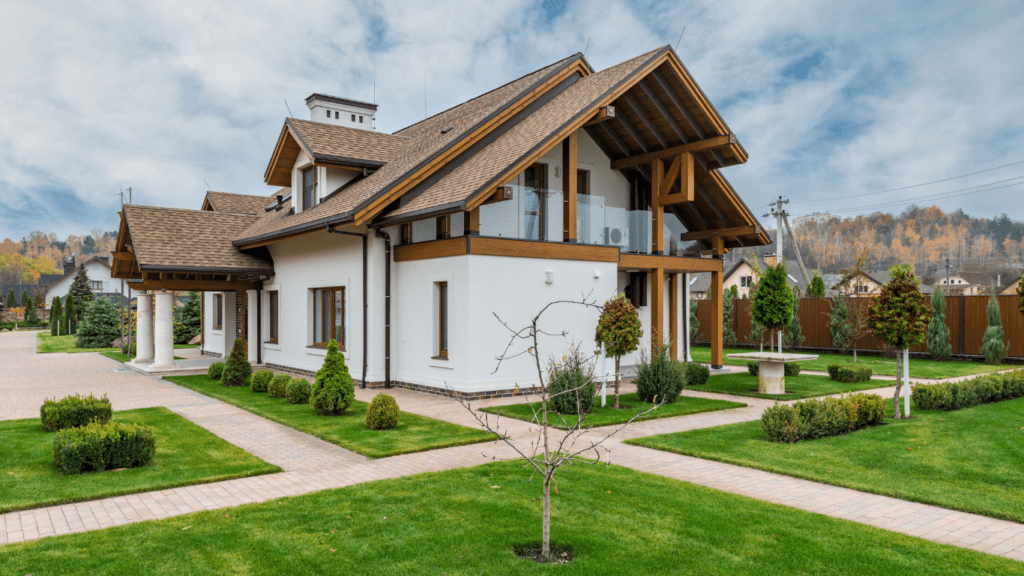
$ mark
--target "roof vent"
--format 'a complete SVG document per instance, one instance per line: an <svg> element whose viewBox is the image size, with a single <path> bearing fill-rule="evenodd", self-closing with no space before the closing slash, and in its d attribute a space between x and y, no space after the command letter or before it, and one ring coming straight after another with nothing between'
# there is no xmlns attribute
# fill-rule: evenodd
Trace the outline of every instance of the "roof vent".
<svg viewBox="0 0 1024 576"><path fill-rule="evenodd" d="M453 129L453 126L448 126L441 130L442 135L447 133Z"/></svg>
<svg viewBox="0 0 1024 576"><path fill-rule="evenodd" d="M378 105L356 100L314 93L305 100L310 110L310 121L345 126L358 129L375 130L375 115Z"/></svg>

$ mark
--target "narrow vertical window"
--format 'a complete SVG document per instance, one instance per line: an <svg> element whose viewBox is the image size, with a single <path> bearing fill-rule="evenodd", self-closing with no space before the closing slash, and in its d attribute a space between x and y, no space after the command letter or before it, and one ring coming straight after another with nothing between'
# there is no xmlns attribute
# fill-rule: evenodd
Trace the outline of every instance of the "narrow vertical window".
<svg viewBox="0 0 1024 576"><path fill-rule="evenodd" d="M363 123L363 117L361 114L359 117L359 123Z"/></svg>
<svg viewBox="0 0 1024 576"><path fill-rule="evenodd" d="M316 166L303 169L302 174L302 184L303 188L302 205L303 210L309 209L315 206L316 183Z"/></svg>
<svg viewBox="0 0 1024 576"><path fill-rule="evenodd" d="M444 358L448 358L448 286L447 282L438 282L438 356Z"/></svg>
<svg viewBox="0 0 1024 576"><path fill-rule="evenodd" d="M412 224L410 223L405 223L401 225L401 244L409 244L413 243Z"/></svg>
<svg viewBox="0 0 1024 576"><path fill-rule="evenodd" d="M218 293L213 295L213 329L219 330L223 329L223 295Z"/></svg>
<svg viewBox="0 0 1024 576"><path fill-rule="evenodd" d="M335 119L339 119L340 117L340 116L339 112L335 111Z"/></svg>
<svg viewBox="0 0 1024 576"><path fill-rule="evenodd" d="M326 114L326 115L329 119L331 115L331 111L329 110L325 110Z"/></svg>
<svg viewBox="0 0 1024 576"><path fill-rule="evenodd" d="M354 122L356 121L356 118L354 114L352 114L351 117L351 121Z"/></svg>
<svg viewBox="0 0 1024 576"><path fill-rule="evenodd" d="M441 216L436 218L436 239L446 239L451 237L451 228L450 215Z"/></svg>
<svg viewBox="0 0 1024 576"><path fill-rule="evenodd" d="M269 330L269 342L276 343L278 342L278 320L279 316L278 309L279 306L278 291L268 291L268 298Z"/></svg>
<svg viewBox="0 0 1024 576"><path fill-rule="evenodd" d="M331 339L336 340L340 350L345 348L345 320L344 297L345 291L344 287L316 289L313 291L314 305L312 322L313 326L313 345L318 346L326 346Z"/></svg>

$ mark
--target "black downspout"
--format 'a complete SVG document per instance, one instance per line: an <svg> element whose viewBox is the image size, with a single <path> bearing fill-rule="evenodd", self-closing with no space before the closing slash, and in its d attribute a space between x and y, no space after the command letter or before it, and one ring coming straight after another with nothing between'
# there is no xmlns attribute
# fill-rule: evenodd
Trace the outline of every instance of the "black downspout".
<svg viewBox="0 0 1024 576"><path fill-rule="evenodd" d="M390 363L391 365L391 308L390 304L391 296L391 240L389 234L378 229L376 235L385 240L385 388L391 388Z"/></svg>
<svg viewBox="0 0 1024 576"><path fill-rule="evenodd" d="M263 286L263 282L261 279L257 285L256 305L257 319L256 328L257 364L262 366L262 346L261 323L262 319L261 308L261 299Z"/></svg>
<svg viewBox="0 0 1024 576"><path fill-rule="evenodd" d="M368 282L368 235L364 233L358 233L342 231L334 231L329 224L326 228L328 233L341 234L353 236L357 236L362 238L362 282L363 316L362 368L360 388L366 388L366 384L368 364L368 292L367 288Z"/></svg>

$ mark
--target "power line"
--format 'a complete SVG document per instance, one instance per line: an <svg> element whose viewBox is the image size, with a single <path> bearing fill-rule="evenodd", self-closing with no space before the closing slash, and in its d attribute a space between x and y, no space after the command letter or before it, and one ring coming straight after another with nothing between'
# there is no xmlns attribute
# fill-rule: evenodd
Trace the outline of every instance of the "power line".
<svg viewBox="0 0 1024 576"><path fill-rule="evenodd" d="M919 197L909 200L904 200L878 204L835 210L830 210L829 213L855 212L878 208L896 206L916 203L922 200L933 199L943 199L980 193L1016 186L1024 185L1024 182L1015 182L1015 183L979 190L967 191L977 187L966 188L954 191L929 196ZM1023 176L1009 180L1016 180L1024 178ZM1007 181L1006 180L998 182L991 183L994 184Z"/></svg>
<svg viewBox="0 0 1024 576"><path fill-rule="evenodd" d="M802 203L841 200L866 196L875 195L904 190L940 183L996 170L1020 164L1024 164L1024 160L1013 163L988 169L935 181L929 182L898 188L868 193L828 198L816 198L812 200L807 200L793 201L793 203Z"/></svg>

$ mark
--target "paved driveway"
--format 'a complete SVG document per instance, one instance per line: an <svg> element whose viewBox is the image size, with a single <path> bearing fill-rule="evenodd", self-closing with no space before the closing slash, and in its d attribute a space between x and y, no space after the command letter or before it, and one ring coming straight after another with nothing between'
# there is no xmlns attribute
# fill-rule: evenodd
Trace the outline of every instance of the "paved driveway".
<svg viewBox="0 0 1024 576"><path fill-rule="evenodd" d="M99 396L106 394L111 400L114 410L122 410L158 406L172 407L197 403L197 396L186 390L136 372L113 360L95 353L35 353L36 332L0 332L0 420L6 420L38 417L40 407L46 398L59 398L72 394L93 394Z"/></svg>

